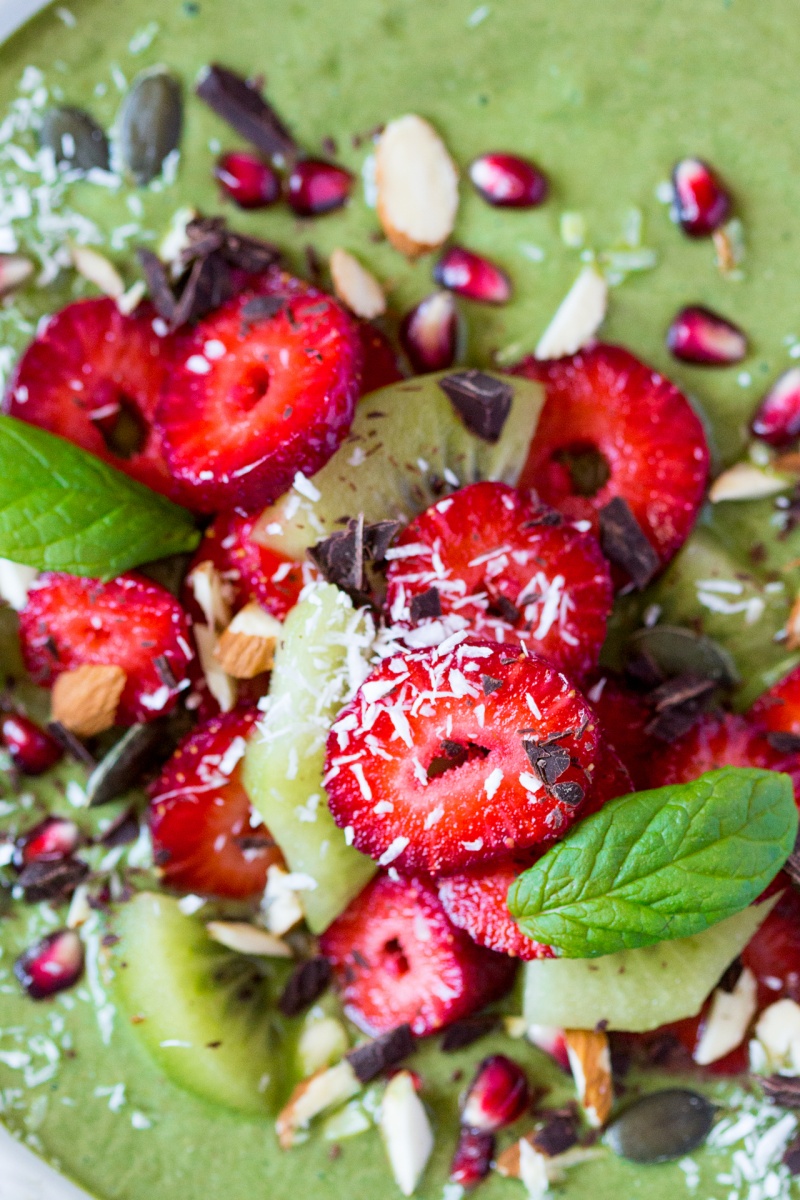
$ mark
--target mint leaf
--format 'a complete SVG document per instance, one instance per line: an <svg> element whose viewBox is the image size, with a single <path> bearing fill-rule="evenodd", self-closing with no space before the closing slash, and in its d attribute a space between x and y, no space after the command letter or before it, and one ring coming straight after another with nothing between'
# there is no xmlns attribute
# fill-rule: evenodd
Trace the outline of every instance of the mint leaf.
<svg viewBox="0 0 800 1200"><path fill-rule="evenodd" d="M38 568L109 579L128 568L172 554L192 550L200 540L190 513L65 440L12 417L2 416L0 420L0 557Z"/></svg>
<svg viewBox="0 0 800 1200"><path fill-rule="evenodd" d="M525 934L552 947L562 956L588 958L693 935L747 907L778 873L793 848L799 824L791 778L772 771L729 767L707 773L694 782L633 794L613 801L580 824L515 881L508 893L509 910Z"/></svg>

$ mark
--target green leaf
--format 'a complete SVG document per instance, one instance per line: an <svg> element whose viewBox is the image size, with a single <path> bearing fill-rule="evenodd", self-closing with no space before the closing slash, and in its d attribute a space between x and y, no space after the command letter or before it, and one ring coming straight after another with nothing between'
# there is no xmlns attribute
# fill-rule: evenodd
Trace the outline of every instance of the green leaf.
<svg viewBox="0 0 800 1200"><path fill-rule="evenodd" d="M637 793L613 801L580 824L515 881L508 893L508 908L526 935L552 947L563 957L588 958L695 934L749 906L773 879L793 849L799 825L791 778L773 771L730 767L707 773L694 782Z"/></svg>
<svg viewBox="0 0 800 1200"><path fill-rule="evenodd" d="M132 567L176 553L191 551L200 539L190 513L65 440L12 417L2 416L0 420L0 557L40 569L57 570L84 576L110 578Z"/></svg>

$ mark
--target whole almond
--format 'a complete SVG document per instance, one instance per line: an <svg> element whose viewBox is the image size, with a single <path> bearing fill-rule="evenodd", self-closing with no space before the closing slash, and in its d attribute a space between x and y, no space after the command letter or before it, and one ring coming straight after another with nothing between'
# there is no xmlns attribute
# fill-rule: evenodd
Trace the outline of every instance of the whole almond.
<svg viewBox="0 0 800 1200"><path fill-rule="evenodd" d="M113 726L119 702L127 677L125 671L117 665L86 664L58 675L52 692L52 719L80 737L90 737Z"/></svg>

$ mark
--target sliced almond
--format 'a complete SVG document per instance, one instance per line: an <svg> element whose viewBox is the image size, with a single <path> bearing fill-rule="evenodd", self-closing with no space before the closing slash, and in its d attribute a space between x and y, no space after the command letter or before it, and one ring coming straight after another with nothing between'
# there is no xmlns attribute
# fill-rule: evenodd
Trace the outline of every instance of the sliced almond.
<svg viewBox="0 0 800 1200"><path fill-rule="evenodd" d="M349 1049L346 1029L342 1023L331 1015L308 1020L298 1040L298 1055L305 1075L310 1075L318 1070L342 1059Z"/></svg>
<svg viewBox="0 0 800 1200"><path fill-rule="evenodd" d="M763 468L749 462L740 462L725 471L714 480L709 491L709 500L713 503L724 501L751 500L778 494L787 490L793 482L785 476L767 468Z"/></svg>
<svg viewBox="0 0 800 1200"><path fill-rule="evenodd" d="M608 286L604 277L593 267L587 266L580 273L554 315L550 323L541 337L535 351L535 358L542 360L555 359L574 354L588 343L598 331L606 315L608 303Z"/></svg>
<svg viewBox="0 0 800 1200"><path fill-rule="evenodd" d="M193 630L200 663L209 691L219 705L222 712L229 712L235 707L237 696L236 681L224 671L215 654L219 639L216 631L202 624L195 624Z"/></svg>
<svg viewBox="0 0 800 1200"><path fill-rule="evenodd" d="M26 565L16 563L0 557L0 599L4 600L17 612L21 611L26 605L29 591L38 573L37 569Z"/></svg>
<svg viewBox="0 0 800 1200"><path fill-rule="evenodd" d="M214 564L208 559L197 565L186 578L194 598L204 615L208 626L213 629L223 629L230 623L231 614L224 581Z"/></svg>
<svg viewBox="0 0 800 1200"><path fill-rule="evenodd" d="M79 737L87 737L95 735L113 726L119 702L127 677L125 671L117 665L85 664L77 668L64 672L56 679L51 696L52 718Z"/></svg>
<svg viewBox="0 0 800 1200"><path fill-rule="evenodd" d="M273 864L268 869L264 903L267 923L271 932L280 937L304 919L305 912L291 874L278 865Z"/></svg>
<svg viewBox="0 0 800 1200"><path fill-rule="evenodd" d="M719 1060L742 1044L757 1009L757 983L755 977L749 969L744 969L732 992L727 992L720 988L715 989L701 1035L693 1054L693 1059L698 1065L705 1066Z"/></svg>
<svg viewBox="0 0 800 1200"><path fill-rule="evenodd" d="M377 212L383 229L392 245L402 253L412 258L440 247L453 232L458 206L458 171L444 143L432 126L420 116L410 114L389 122L380 137L376 149Z"/></svg>
<svg viewBox="0 0 800 1200"><path fill-rule="evenodd" d="M393 1176L404 1197L412 1195L423 1174L434 1147L433 1133L424 1107L417 1094L413 1078L410 1072L401 1070L391 1078L385 1089L380 1112L380 1128Z"/></svg>
<svg viewBox="0 0 800 1200"><path fill-rule="evenodd" d="M117 269L107 257L92 247L72 244L69 248L74 269L107 296L118 300L125 294L125 285Z"/></svg>
<svg viewBox="0 0 800 1200"><path fill-rule="evenodd" d="M519 1177L523 1183L528 1194L529 1200L538 1200L549 1191L550 1181L546 1156L536 1149L526 1139L522 1139L517 1143L519 1159Z"/></svg>
<svg viewBox="0 0 800 1200"><path fill-rule="evenodd" d="M786 644L788 649L793 651L800 648L800 594L798 594L792 606L787 620L786 631Z"/></svg>
<svg viewBox="0 0 800 1200"><path fill-rule="evenodd" d="M136 310L145 298L147 294L147 287L143 280L137 280L117 299L117 307L123 315L130 315Z"/></svg>
<svg viewBox="0 0 800 1200"><path fill-rule="evenodd" d="M215 655L220 665L229 676L238 679L248 679L272 669L275 651L280 635L282 626L278 620L255 603L250 603L240 611L220 637L215 650Z"/></svg>
<svg viewBox="0 0 800 1200"><path fill-rule="evenodd" d="M335 294L356 316L365 319L372 319L385 313L387 305L384 290L379 282L354 256L344 249L338 248L333 251L330 260L330 268Z"/></svg>
<svg viewBox="0 0 800 1200"><path fill-rule="evenodd" d="M5 296L17 290L33 276L35 269L34 263L30 259L15 253L9 254L0 254L0 296Z"/></svg>
<svg viewBox="0 0 800 1200"><path fill-rule="evenodd" d="M565 1030L569 1062L578 1094L579 1101L585 1112L588 1122L595 1127L603 1126L610 1115L613 1102L613 1092L609 1043L605 1032L578 1030Z"/></svg>
<svg viewBox="0 0 800 1200"><path fill-rule="evenodd" d="M795 1075L800 1073L800 1006L793 1000L787 998L776 1002L765 1009L761 1014L755 1029L755 1037L762 1048L766 1057L766 1073L785 1071Z"/></svg>
<svg viewBox="0 0 800 1200"><path fill-rule="evenodd" d="M494 1169L503 1176L513 1178L521 1178L521 1161L524 1154L530 1166L531 1162L529 1151L540 1155L543 1160L543 1164L549 1182L557 1182L563 1179L564 1171L581 1163L603 1156L604 1152L600 1147L591 1147L575 1146L558 1155L551 1157L543 1154L534 1147L531 1139L532 1135L527 1136L507 1147L499 1156L494 1164ZM533 1171L530 1176L535 1177Z"/></svg>
<svg viewBox="0 0 800 1200"><path fill-rule="evenodd" d="M212 921L207 923L206 928L209 935L216 942L241 954L278 958L293 958L293 951L287 943L271 933L248 922L226 921Z"/></svg>
<svg viewBox="0 0 800 1200"><path fill-rule="evenodd" d="M298 1084L285 1107L278 1116L276 1127L279 1143L283 1149L291 1148L299 1131L305 1129L315 1117L336 1105L342 1104L361 1091L361 1085L348 1061L344 1059L334 1067L322 1068L309 1078Z"/></svg>

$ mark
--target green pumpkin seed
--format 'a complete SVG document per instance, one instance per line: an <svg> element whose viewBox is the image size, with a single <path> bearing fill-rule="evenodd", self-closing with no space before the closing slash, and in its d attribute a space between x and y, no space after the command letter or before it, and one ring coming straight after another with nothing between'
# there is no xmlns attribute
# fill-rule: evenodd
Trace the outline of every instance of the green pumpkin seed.
<svg viewBox="0 0 800 1200"><path fill-rule="evenodd" d="M605 1140L615 1153L636 1163L649 1164L679 1159L699 1148L705 1141L713 1125L716 1107L703 1096L687 1089L675 1088L654 1092L634 1102L607 1128Z"/></svg>
<svg viewBox="0 0 800 1200"><path fill-rule="evenodd" d="M666 625L656 625L651 628L639 630L628 641L628 654L632 656L645 655L654 661L667 679L686 674L714 681L723 687L732 687L738 683L738 674L733 660L729 654L719 643L704 635L700 635L685 627Z"/></svg>
<svg viewBox="0 0 800 1200"><path fill-rule="evenodd" d="M88 113L79 108L66 106L49 109L45 114L39 136L40 145L52 150L58 165L87 172L92 169L109 170L109 146L106 134Z"/></svg>
<svg viewBox="0 0 800 1200"><path fill-rule="evenodd" d="M180 83L162 68L154 68L139 75L134 81L123 103L119 118L118 135L120 155L125 168L139 185L147 185L160 174L166 159L179 145L183 120L183 107Z"/></svg>

